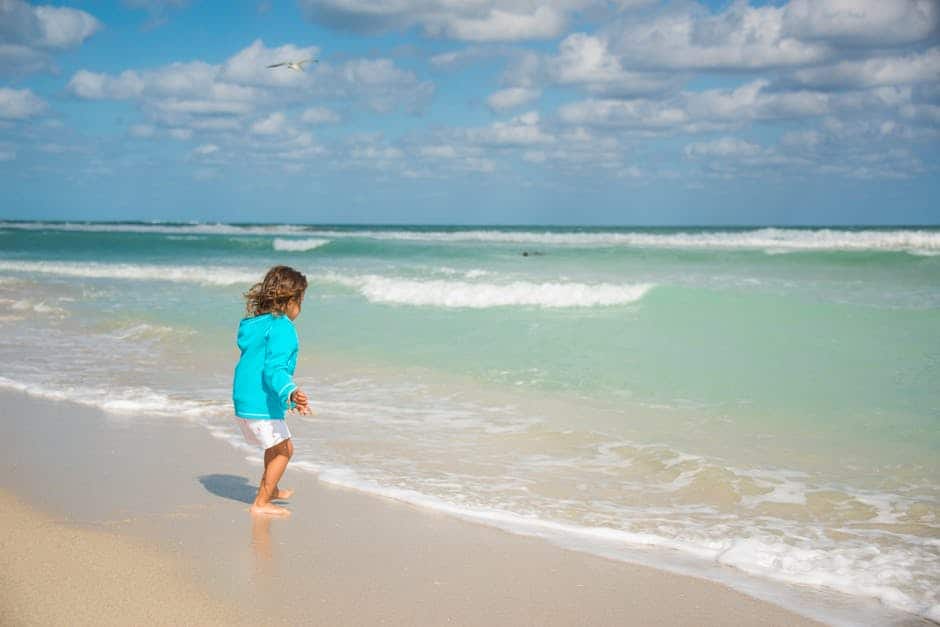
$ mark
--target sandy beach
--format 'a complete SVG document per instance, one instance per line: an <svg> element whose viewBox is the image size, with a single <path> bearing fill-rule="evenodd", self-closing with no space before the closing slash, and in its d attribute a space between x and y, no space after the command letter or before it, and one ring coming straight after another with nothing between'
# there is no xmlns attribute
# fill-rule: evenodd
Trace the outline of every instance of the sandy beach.
<svg viewBox="0 0 940 627"><path fill-rule="evenodd" d="M104 610L110 623L230 623L245 620L331 625L626 625L809 625L818 623L718 584L557 548L541 540L517 536L358 493L320 485L312 475L292 469L284 482L298 490L287 520L252 519L246 512L259 466L186 421L125 419L75 404L47 401L8 391L0 395L3 454L3 579L2 614L4 624L89 624L100 622Z"/></svg>

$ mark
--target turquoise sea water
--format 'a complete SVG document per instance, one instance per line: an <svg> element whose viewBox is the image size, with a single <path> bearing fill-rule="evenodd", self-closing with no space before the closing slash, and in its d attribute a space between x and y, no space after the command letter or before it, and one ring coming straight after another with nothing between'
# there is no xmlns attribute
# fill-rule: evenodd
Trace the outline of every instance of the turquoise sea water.
<svg viewBox="0 0 940 627"><path fill-rule="evenodd" d="M235 328L243 308L240 295L273 264L289 264L306 273L311 285L297 328L302 342L298 378L314 399L316 416L292 418L298 468L318 472L326 480L616 557L656 562L670 557L685 570L716 565L762 581L808 585L940 621L940 229L586 229L527 227L360 227L283 225L10 223L0 224L0 385L101 406L125 425L145 414L200 421L215 435L239 444L228 417Z"/></svg>

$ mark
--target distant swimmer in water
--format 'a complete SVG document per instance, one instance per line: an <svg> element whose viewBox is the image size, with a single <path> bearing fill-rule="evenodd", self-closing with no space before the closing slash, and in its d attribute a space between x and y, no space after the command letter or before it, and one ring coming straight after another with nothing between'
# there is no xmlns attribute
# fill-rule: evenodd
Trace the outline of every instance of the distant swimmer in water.
<svg viewBox="0 0 940 627"><path fill-rule="evenodd" d="M542 256L545 254L544 253L537 251L523 251L521 256Z"/></svg>

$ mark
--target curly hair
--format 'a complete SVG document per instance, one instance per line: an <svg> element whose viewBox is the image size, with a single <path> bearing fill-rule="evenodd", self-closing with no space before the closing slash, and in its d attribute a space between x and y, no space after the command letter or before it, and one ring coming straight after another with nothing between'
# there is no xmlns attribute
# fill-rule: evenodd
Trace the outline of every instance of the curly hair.
<svg viewBox="0 0 940 627"><path fill-rule="evenodd" d="M308 284L306 277L298 271L288 266L275 266L268 271L262 281L252 286L244 296L246 300L246 312L248 316L256 316L268 313L285 314L286 307L291 300L298 300L302 299Z"/></svg>

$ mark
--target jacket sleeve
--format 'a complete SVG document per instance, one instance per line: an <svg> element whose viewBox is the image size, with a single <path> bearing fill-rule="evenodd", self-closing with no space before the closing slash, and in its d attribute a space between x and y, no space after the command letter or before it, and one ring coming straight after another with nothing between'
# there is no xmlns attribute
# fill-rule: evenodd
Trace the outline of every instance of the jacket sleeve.
<svg viewBox="0 0 940 627"><path fill-rule="evenodd" d="M298 348L298 343L296 333L292 325L283 321L278 321L269 328L266 342L264 363L262 375L264 384L277 395L283 408L290 408L289 396L297 387L292 378L292 374L289 367L289 361Z"/></svg>

